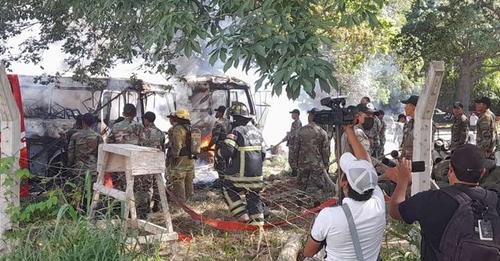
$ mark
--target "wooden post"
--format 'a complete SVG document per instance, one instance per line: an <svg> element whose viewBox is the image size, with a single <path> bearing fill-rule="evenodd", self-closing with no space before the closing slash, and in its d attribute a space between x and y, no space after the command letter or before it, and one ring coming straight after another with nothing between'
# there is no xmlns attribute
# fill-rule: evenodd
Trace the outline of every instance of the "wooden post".
<svg viewBox="0 0 500 261"><path fill-rule="evenodd" d="M6 157L14 157L14 162L8 175L0 175L0 251L6 248L6 243L3 236L5 231L11 229L12 225L9 215L7 213L7 208L9 204L19 205L19 181L12 174L19 169L19 152L21 148L21 143L20 139L21 135L20 124L20 113L15 101L6 73L4 65L0 65L0 129L1 137L0 158L2 159ZM5 179L10 177L14 179L14 185L10 186L3 186Z"/></svg>
<svg viewBox="0 0 500 261"><path fill-rule="evenodd" d="M413 195L419 192L429 190L430 188L431 180L432 162L431 153L433 145L432 142L432 119L439 94L444 73L445 66L443 61L431 61L425 85L418 102L415 115L415 123L413 135L414 136L413 149L413 161L424 161L426 167L424 172L416 173L412 173L412 186L411 191Z"/></svg>

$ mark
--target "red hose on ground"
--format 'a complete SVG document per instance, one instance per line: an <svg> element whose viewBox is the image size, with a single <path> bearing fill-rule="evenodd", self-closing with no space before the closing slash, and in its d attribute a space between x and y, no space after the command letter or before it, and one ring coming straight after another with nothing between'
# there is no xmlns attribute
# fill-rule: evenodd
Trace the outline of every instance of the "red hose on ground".
<svg viewBox="0 0 500 261"><path fill-rule="evenodd" d="M204 216L201 214L197 213L179 200L171 191L167 190L167 193L171 200L175 202L178 205L182 207L185 212L191 216L192 218L212 227L220 230L229 231L253 231L259 229L259 226L253 225L248 224L236 221L228 221L216 219L212 219ZM293 217L288 218L285 220L273 223L263 225L263 229L269 229L282 226L287 225L291 222L297 219L312 215L317 213L324 208L332 206L336 204L337 200L332 198L324 202L318 206L314 208L304 211L298 215Z"/></svg>

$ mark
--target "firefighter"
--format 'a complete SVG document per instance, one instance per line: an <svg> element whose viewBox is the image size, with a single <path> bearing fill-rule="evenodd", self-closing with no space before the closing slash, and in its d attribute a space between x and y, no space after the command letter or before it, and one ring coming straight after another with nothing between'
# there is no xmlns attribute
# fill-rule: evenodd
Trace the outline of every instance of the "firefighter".
<svg viewBox="0 0 500 261"><path fill-rule="evenodd" d="M189 111L179 108L173 116L175 119L175 124L169 134L169 151L168 155L173 158L166 160L170 161L169 176L175 194L182 202L186 202L194 193L193 181L194 177L194 160L192 156L190 140L191 138L191 125Z"/></svg>
<svg viewBox="0 0 500 261"><path fill-rule="evenodd" d="M246 105L235 101L229 110L232 117L232 130L220 147L218 154L223 159L226 164L224 175L222 178L222 191L226 202L232 215L240 221L249 222L254 225L264 225L264 207L259 194L264 186L262 172L263 161L265 156L265 152L263 146L264 141L260 130L253 125L248 123L252 120ZM245 193L246 203L241 198L240 193Z"/></svg>

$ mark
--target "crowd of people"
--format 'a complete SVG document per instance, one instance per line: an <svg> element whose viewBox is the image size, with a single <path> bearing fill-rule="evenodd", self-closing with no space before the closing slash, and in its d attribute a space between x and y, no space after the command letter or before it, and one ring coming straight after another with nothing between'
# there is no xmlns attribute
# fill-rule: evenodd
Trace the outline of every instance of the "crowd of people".
<svg viewBox="0 0 500 261"><path fill-rule="evenodd" d="M475 111L479 115L477 123L477 145L468 144L469 120L464 114L463 105L458 102L453 105L453 122L450 148L451 152L447 174L449 185L440 189L421 192L410 197L411 173L411 161L414 144L413 139L413 130L415 123L415 112L419 96L413 96L401 102L406 105L404 119L399 115L398 120L406 121L400 148L401 155L394 168L386 167L383 174L375 168L374 159L377 155L374 147L377 143L370 139L370 130L366 130L366 118L376 117L363 100L357 107L356 120L353 126L344 126L342 145L342 154L338 163L344 175L339 180L341 190L345 197L339 206L323 209L316 218L312 226L309 238L304 248L304 256L310 257L316 254L321 248L325 247L327 260L380 260L380 250L386 222L386 213L383 193L379 186L381 178L387 179L397 185L391 195L388 213L392 218L410 224L419 222L422 236L421 253L421 260L499 260L500 256L500 216L499 192L481 187L481 180L488 176L497 174L492 169L497 141L497 135L495 117L489 108L491 104L490 98L484 97L475 101ZM301 157L309 152L303 151ZM295 134L300 136L300 130Z"/></svg>
<svg viewBox="0 0 500 261"><path fill-rule="evenodd" d="M386 221L386 213L383 190L378 185L385 180L393 184L389 209L390 217L409 223L419 222L422 229L422 260L469 260L449 256L482 256L485 261L499 253L500 245L500 235L496 235L500 225L497 202L498 194L480 187L480 180L490 173L494 164L497 138L495 115L490 111L491 102L489 98L484 97L475 101L475 110L478 114L476 129L476 145L469 144L469 118L464 113L464 107L460 102L453 103L453 121L448 176L450 186L439 190L421 192L409 198L409 187L411 180L411 161L413 157L415 113L419 97L413 95L404 101L404 114L399 115L397 121L403 123L400 156L395 167L379 167L379 163L384 154L386 124L384 120L385 113L381 110L375 110L370 98L364 97L358 105L350 107L355 116L352 125L342 126L340 157L338 163L342 173L336 180L338 192L343 199L338 207L323 209L316 218L304 250L304 256L312 256L325 246L328 260L378 260ZM90 128L95 124L92 114L86 114L78 118L78 130L69 131L68 163L76 169L85 169L95 172L98 147L101 142L139 145L156 148L166 152L166 177L176 197L184 203L193 195L193 184L195 157L192 147L192 128L189 111L180 109L168 116L172 127L165 134L154 125L156 115L152 112L145 112L142 124L134 120L137 113L134 104L125 104L123 111L123 118L113 124L105 140ZM222 195L234 220L263 226L265 207L260 197L264 184L262 169L265 158L264 140L259 129L252 124L252 118L247 107L235 101L229 109L221 105L216 111L216 120L209 145L205 150L215 150L214 167L219 174ZM308 113L308 122L304 127L300 121L300 110L291 110L292 123L290 131L283 139L289 149L289 163L300 189L309 192L333 193L336 187L329 174L332 137L323 126L314 120L318 109L312 108ZM150 212L159 210L159 196L156 188L148 177L139 177L133 185L139 216L143 218ZM113 177L113 186L123 190L124 184L123 176L116 172Z"/></svg>

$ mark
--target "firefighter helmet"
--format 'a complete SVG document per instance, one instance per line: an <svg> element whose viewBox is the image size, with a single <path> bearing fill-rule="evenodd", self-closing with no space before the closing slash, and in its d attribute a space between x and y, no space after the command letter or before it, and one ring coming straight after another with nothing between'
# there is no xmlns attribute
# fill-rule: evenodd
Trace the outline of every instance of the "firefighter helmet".
<svg viewBox="0 0 500 261"><path fill-rule="evenodd" d="M179 119L190 120L190 116L189 111L188 111L184 109L180 109L175 112L175 117Z"/></svg>
<svg viewBox="0 0 500 261"><path fill-rule="evenodd" d="M231 116L239 116L247 118L251 118L250 114L246 105L240 102L233 102L233 103L229 110Z"/></svg>

